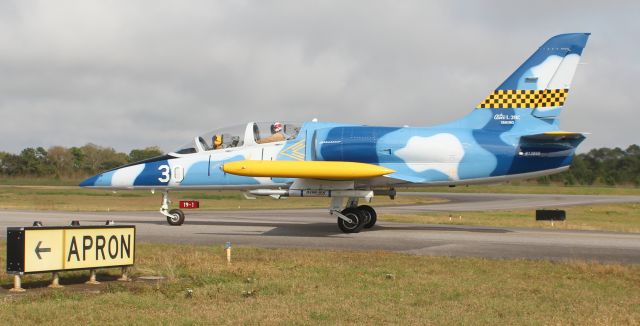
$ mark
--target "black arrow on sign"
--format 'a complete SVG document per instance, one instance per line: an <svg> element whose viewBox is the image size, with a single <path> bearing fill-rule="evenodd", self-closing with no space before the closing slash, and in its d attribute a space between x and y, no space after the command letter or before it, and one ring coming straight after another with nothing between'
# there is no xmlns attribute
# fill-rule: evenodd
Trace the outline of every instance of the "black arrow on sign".
<svg viewBox="0 0 640 326"><path fill-rule="evenodd" d="M39 241L35 249L35 252L38 258L38 259L42 259L40 253L47 252L51 252L51 248L40 248L42 241Z"/></svg>

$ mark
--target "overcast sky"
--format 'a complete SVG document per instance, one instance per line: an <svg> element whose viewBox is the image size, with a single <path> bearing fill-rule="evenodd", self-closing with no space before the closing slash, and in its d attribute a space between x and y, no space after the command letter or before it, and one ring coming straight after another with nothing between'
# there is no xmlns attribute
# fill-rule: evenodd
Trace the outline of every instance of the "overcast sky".
<svg viewBox="0 0 640 326"><path fill-rule="evenodd" d="M80 146L90 142L122 151L156 145L168 151L198 134L224 126L250 121L287 120L319 120L371 124L425 126L458 118L468 113L551 35L569 32L593 32L578 70L560 123L564 130L592 132L580 150L604 146L625 146L640 142L640 90L640 1L524 1L518 5L516 1L261 1L59 1L20 1L0 1L0 151L16 152L25 147Z"/></svg>

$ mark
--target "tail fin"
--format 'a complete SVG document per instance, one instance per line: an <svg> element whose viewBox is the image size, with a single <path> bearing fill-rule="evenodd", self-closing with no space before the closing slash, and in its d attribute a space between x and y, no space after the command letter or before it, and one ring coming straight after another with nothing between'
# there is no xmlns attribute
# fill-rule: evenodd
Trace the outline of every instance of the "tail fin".
<svg viewBox="0 0 640 326"><path fill-rule="evenodd" d="M573 33L554 36L547 41L492 93L475 108L480 109L533 109L532 115L539 118L552 119L558 116L564 104L576 69L590 33Z"/></svg>

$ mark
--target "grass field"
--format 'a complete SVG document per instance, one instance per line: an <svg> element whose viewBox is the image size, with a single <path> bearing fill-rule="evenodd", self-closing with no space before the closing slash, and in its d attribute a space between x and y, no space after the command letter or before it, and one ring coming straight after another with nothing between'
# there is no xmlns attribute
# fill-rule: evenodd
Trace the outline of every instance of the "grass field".
<svg viewBox="0 0 640 326"><path fill-rule="evenodd" d="M161 199L160 193L152 194L148 191L133 191L129 190L115 192L107 190L84 189L71 186L0 185L0 209L47 210L82 211L120 211L143 210L157 210ZM203 209L225 209L304 208L311 207L324 208L328 206L329 199L325 198L291 198L276 200L270 197L259 197L251 200L247 199L238 191L176 191L171 194L171 199L177 204L179 200L186 199L199 200ZM628 195L640 195L639 188L560 187L538 186L519 186L502 184L498 185L459 187L451 188L445 187L398 189L411 191L436 192L525 193L550 194L548 193L567 194ZM430 198L423 196L412 196L398 195L394 201L385 196L377 196L374 200L374 205L428 204L442 202L442 199Z"/></svg>
<svg viewBox="0 0 640 326"><path fill-rule="evenodd" d="M163 275L167 280L158 283L109 281L91 288L81 285L54 290L41 287L19 295L9 295L7 290L0 289L0 314L3 324L128 324L137 325L158 324L175 325L246 324L255 325L292 324L442 324L576 324L640 324L640 265L609 265L581 262L514 261L467 258L420 257L384 252L348 252L278 249L234 248L232 265L226 265L223 249L220 245L205 246L138 244L137 263L132 275ZM87 272L62 273L62 284L71 280L80 284ZM25 277L26 286L45 279L49 275L34 275ZM10 287L10 277L0 272L0 280L5 288ZM4 245L0 243L0 257L4 266ZM187 289L194 291L192 297L188 298Z"/></svg>
<svg viewBox="0 0 640 326"><path fill-rule="evenodd" d="M535 221L535 209L521 210L505 210L462 212L427 212L416 214L404 214L400 215L388 214L380 214L379 220L408 223L439 224L474 225L505 227L520 227L566 229L583 230L600 230L624 232L640 232L640 203L631 204L604 204L585 206L565 207L567 214L567 220L563 222L555 222Z"/></svg>
<svg viewBox="0 0 640 326"><path fill-rule="evenodd" d="M640 195L640 188L636 187L617 187L595 186L567 186L551 184L549 185L540 185L534 184L513 182L515 183L506 183L486 185L475 185L450 187L444 186L417 188L399 189L397 190L413 191L436 192L476 193L503 193L526 194L555 194L578 195Z"/></svg>
<svg viewBox="0 0 640 326"><path fill-rule="evenodd" d="M152 194L148 191L120 191L116 192L105 190L84 189L72 187L31 186L5 186L0 188L0 209L43 210L86 211L132 211L141 210L154 211L159 209L162 197L160 193ZM221 191L213 190L211 191L177 191L172 193L170 197L175 207L181 199L199 200L201 209L264 209L287 208L327 208L329 204L329 198L289 198L277 200L270 197L256 197L256 199L246 199L240 191ZM442 202L445 200L421 196L399 196L395 200L391 200L387 197L380 196L375 198L375 204L382 205L425 204Z"/></svg>

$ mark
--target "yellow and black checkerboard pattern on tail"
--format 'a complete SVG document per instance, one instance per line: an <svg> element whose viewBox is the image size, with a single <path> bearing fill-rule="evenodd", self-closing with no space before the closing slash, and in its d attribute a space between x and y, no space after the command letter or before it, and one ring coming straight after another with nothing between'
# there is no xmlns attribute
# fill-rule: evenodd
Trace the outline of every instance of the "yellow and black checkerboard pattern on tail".
<svg viewBox="0 0 640 326"><path fill-rule="evenodd" d="M477 109L486 108L532 108L530 109L549 107L556 107L563 106L569 89L546 89L544 90L496 90L491 94L482 102L476 107Z"/></svg>

